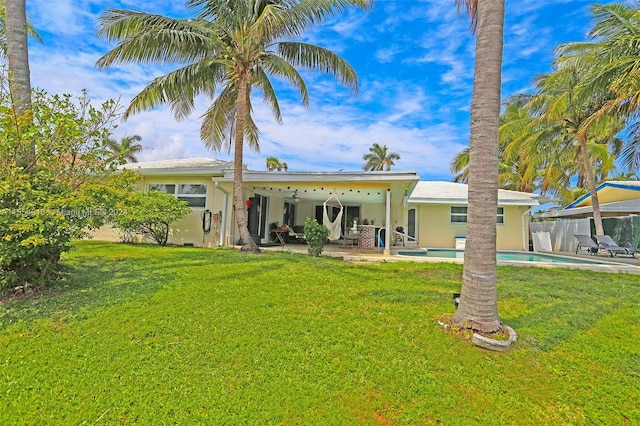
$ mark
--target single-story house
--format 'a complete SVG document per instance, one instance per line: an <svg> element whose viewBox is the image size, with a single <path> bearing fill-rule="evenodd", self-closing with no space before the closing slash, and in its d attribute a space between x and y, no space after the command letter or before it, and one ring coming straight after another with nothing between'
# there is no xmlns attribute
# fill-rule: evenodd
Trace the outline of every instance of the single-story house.
<svg viewBox="0 0 640 426"><path fill-rule="evenodd" d="M468 198L468 185L450 182L422 181L416 185L409 198L408 202L410 221L415 223L417 239L421 247L463 247L466 230ZM497 240L497 249L504 250L529 250L529 225L531 209L540 204L541 197L535 194L499 189L498 194L498 206L496 214Z"/></svg>
<svg viewBox="0 0 640 426"><path fill-rule="evenodd" d="M314 172L303 172L253 171L245 169L243 173L244 193L248 216L249 230L258 243L268 243L273 237L271 230L272 224L301 227L307 217L316 218L319 223L323 222L324 201L330 200L327 207L329 219L335 221L342 204L341 227L343 232L356 224L372 226L370 242L377 243L377 232L381 229L403 226L406 220L406 210L402 201L420 179L414 171L366 172L362 171ZM143 177L143 190L162 190L188 202L192 209L191 213L171 226L169 243L211 247L232 245L238 243L239 235L235 221L233 203L233 163L204 158L130 163L122 167L140 173ZM117 240L119 236L116 229L101 229L93 235L95 239ZM206 232L202 223L208 211L213 212L211 230ZM384 244L388 251L389 241Z"/></svg>
<svg viewBox="0 0 640 426"><path fill-rule="evenodd" d="M273 239L272 227L276 224L299 229L308 216L323 223L324 203L329 200L327 211L330 220L335 221L342 205L341 228L344 236L354 225L370 236L371 248L379 244L388 253L399 231L406 236L403 242L416 241L412 244L424 247L455 247L455 237L465 236L467 198L466 185L447 182L420 182L416 171L383 171L379 172L349 171L326 172L256 171L245 169L243 173L244 197L247 209L249 229L256 242L267 243ZM123 168L134 170L143 175L143 190L161 190L188 202L193 212L171 226L169 243L211 247L237 244L239 237L234 215L233 200L233 163L213 159L198 158L126 164ZM534 194L500 190L497 216L498 238L498 249L528 249L528 231L529 211L539 203ZM97 239L116 240L120 237L115 229L101 229L93 236Z"/></svg>
<svg viewBox="0 0 640 426"><path fill-rule="evenodd" d="M602 217L621 217L640 214L640 181L607 181L597 186L597 191L601 214ZM589 192L568 205L562 209L553 211L546 212L536 215L536 217L545 218L588 218L593 217L593 211L591 193Z"/></svg>

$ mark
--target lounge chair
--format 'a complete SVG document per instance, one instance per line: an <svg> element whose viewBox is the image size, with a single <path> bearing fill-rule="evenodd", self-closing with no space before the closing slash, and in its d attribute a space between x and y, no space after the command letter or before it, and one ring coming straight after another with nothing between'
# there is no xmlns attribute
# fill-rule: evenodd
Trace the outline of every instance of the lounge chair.
<svg viewBox="0 0 640 426"><path fill-rule="evenodd" d="M574 235L574 236L579 242L576 249L576 255L580 249L585 249L590 255L596 255L599 251L601 249L600 245L595 242L589 235Z"/></svg>
<svg viewBox="0 0 640 426"><path fill-rule="evenodd" d="M618 245L616 241L608 235L596 235L595 237L598 242L600 246L609 251L610 255L614 257L614 253L624 253L627 257L631 257L636 252L640 252L640 249L630 247L626 247Z"/></svg>

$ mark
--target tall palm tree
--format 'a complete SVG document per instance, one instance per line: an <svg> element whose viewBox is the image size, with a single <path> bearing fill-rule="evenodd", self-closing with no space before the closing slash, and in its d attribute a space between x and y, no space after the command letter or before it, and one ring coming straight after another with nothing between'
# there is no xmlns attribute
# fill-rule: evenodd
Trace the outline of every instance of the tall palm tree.
<svg viewBox="0 0 640 426"><path fill-rule="evenodd" d="M296 67L333 74L339 81L357 92L357 75L348 63L327 49L314 45L290 40L299 36L307 29L353 6L367 7L373 0L319 0L298 2L289 0L187 0L187 7L197 12L195 19L178 19L125 10L106 10L100 18L98 35L120 44L97 61L98 68L107 68L112 65L136 62L141 63L183 63L182 67L150 82L132 101L125 116L168 103L177 119L186 118L194 110L194 97L205 94L214 101L202 117L201 138L208 147L217 151L225 147L234 153L234 209L243 251L260 251L248 231L242 180L243 147L246 140L250 148L258 150L258 130L252 116L251 94L254 88L262 92L265 103L270 106L276 120L281 123L280 107L269 76L285 79L299 91L303 104L308 106L308 93L306 85Z"/></svg>
<svg viewBox="0 0 640 426"><path fill-rule="evenodd" d="M6 21L6 0L0 0L0 58L7 58ZM42 39L33 26L27 21L26 23L28 35L32 37L41 42L42 42Z"/></svg>
<svg viewBox="0 0 640 426"><path fill-rule="evenodd" d="M574 173L578 174L578 186L585 186L591 194L594 223L597 235L604 234L597 192L596 166L600 167L601 172L605 175L613 168L613 155L607 148L611 141L616 141L615 136L623 127L625 123L619 117L611 115L597 115L599 111L612 95L605 87L593 86L587 91L581 89L580 84L584 76L584 71L566 63L553 73L539 77L537 84L539 90L538 94L531 102L532 107L539 112L539 121L556 130L553 137L548 140L552 144L546 149L554 156L570 154L573 166L564 160L568 170L567 177Z"/></svg>
<svg viewBox="0 0 640 426"><path fill-rule="evenodd" d="M499 140L499 161L498 188L526 192L532 192L537 189L538 177L534 162L522 154L518 147L520 141L529 134L529 125L532 119L528 110L525 106L530 96L524 95L516 95L505 102L504 110L500 117ZM449 168L454 175L453 182L468 183L469 148L467 146L453 158Z"/></svg>
<svg viewBox="0 0 640 426"><path fill-rule="evenodd" d="M459 10L465 8L471 18L472 30L476 35L474 83L471 106L471 126L469 158L468 210L467 237L462 280L461 299L456 313L452 319L453 324L486 332L495 332L503 327L498 315L497 302L496 223L498 180L498 133L501 98L501 71L503 46L504 8L504 0L456 0Z"/></svg>
<svg viewBox="0 0 640 426"><path fill-rule="evenodd" d="M6 42L9 76L9 88L16 115L23 116L25 112L31 110L31 91L27 36L26 4L24 0L6 0L5 9L5 24ZM20 157L18 161L19 165L26 167L35 160L35 144L30 144L20 149Z"/></svg>
<svg viewBox="0 0 640 426"><path fill-rule="evenodd" d="M621 152L621 163L628 173L637 173L640 166L640 122L637 114L640 109L640 87L637 83L640 78L640 7L624 3L606 6L591 5L595 23L589 34L593 40L586 42L566 43L558 48L558 64L570 64L586 71L579 87L588 93L596 88L606 88L612 96L589 118L588 122L599 119L605 115L613 115L630 121L630 135Z"/></svg>
<svg viewBox="0 0 640 426"><path fill-rule="evenodd" d="M107 149L113 154L113 161L123 164L128 162L135 163L139 162L136 155L143 150L143 146L139 143L142 139L140 135L124 136L120 141L113 139L109 139L107 143Z"/></svg>
<svg viewBox="0 0 640 426"><path fill-rule="evenodd" d="M395 152L388 152L388 148L387 145L382 146L375 142L369 149L369 153L362 156L365 163L362 170L369 171L390 171L391 167L395 165L395 161L400 159L400 155Z"/></svg>

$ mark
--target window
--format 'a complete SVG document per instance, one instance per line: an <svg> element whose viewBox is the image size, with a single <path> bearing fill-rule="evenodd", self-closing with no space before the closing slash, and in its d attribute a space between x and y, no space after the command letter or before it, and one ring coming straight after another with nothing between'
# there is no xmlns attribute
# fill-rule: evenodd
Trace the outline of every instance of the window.
<svg viewBox="0 0 640 426"><path fill-rule="evenodd" d="M201 208L205 208L206 204L207 187L203 184L148 184L148 190L156 190L173 195L180 200L187 202L190 207Z"/></svg>
<svg viewBox="0 0 640 426"><path fill-rule="evenodd" d="M497 224L504 224L504 208L502 207L498 207L497 212Z"/></svg>
<svg viewBox="0 0 640 426"><path fill-rule="evenodd" d="M450 219L451 223L467 223L467 207L463 207L451 206L451 214ZM504 224L504 207L497 207L497 213L496 224Z"/></svg>
<svg viewBox="0 0 640 426"><path fill-rule="evenodd" d="M467 221L467 207L458 207L452 206L451 209L451 223L466 223Z"/></svg>
<svg viewBox="0 0 640 426"><path fill-rule="evenodd" d="M206 204L206 185L200 184L179 184L177 190L176 196L180 200L186 201L190 207L204 208Z"/></svg>
<svg viewBox="0 0 640 426"><path fill-rule="evenodd" d="M175 195L175 189L176 185L170 184L150 184L148 187L149 190L157 190L163 192L167 194Z"/></svg>

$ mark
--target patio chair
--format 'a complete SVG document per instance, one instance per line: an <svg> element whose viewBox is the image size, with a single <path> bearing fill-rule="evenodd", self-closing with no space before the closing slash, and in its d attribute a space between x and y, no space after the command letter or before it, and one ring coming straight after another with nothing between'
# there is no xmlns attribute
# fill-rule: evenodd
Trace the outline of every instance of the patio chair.
<svg viewBox="0 0 640 426"><path fill-rule="evenodd" d="M398 243L402 243L403 248L405 245L404 228L402 227L396 227L395 232L395 238L394 245L398 245Z"/></svg>
<svg viewBox="0 0 640 426"><path fill-rule="evenodd" d="M574 235L574 236L579 242L576 248L576 254L578 254L579 250L583 249L587 251L590 255L596 255L600 249L600 245L595 242L589 235Z"/></svg>
<svg viewBox="0 0 640 426"><path fill-rule="evenodd" d="M632 256L634 252L640 252L640 250L630 247L626 247L618 245L616 241L608 235L596 235L595 237L600 246L608 251L611 256L613 257L615 253L624 253L628 257Z"/></svg>

